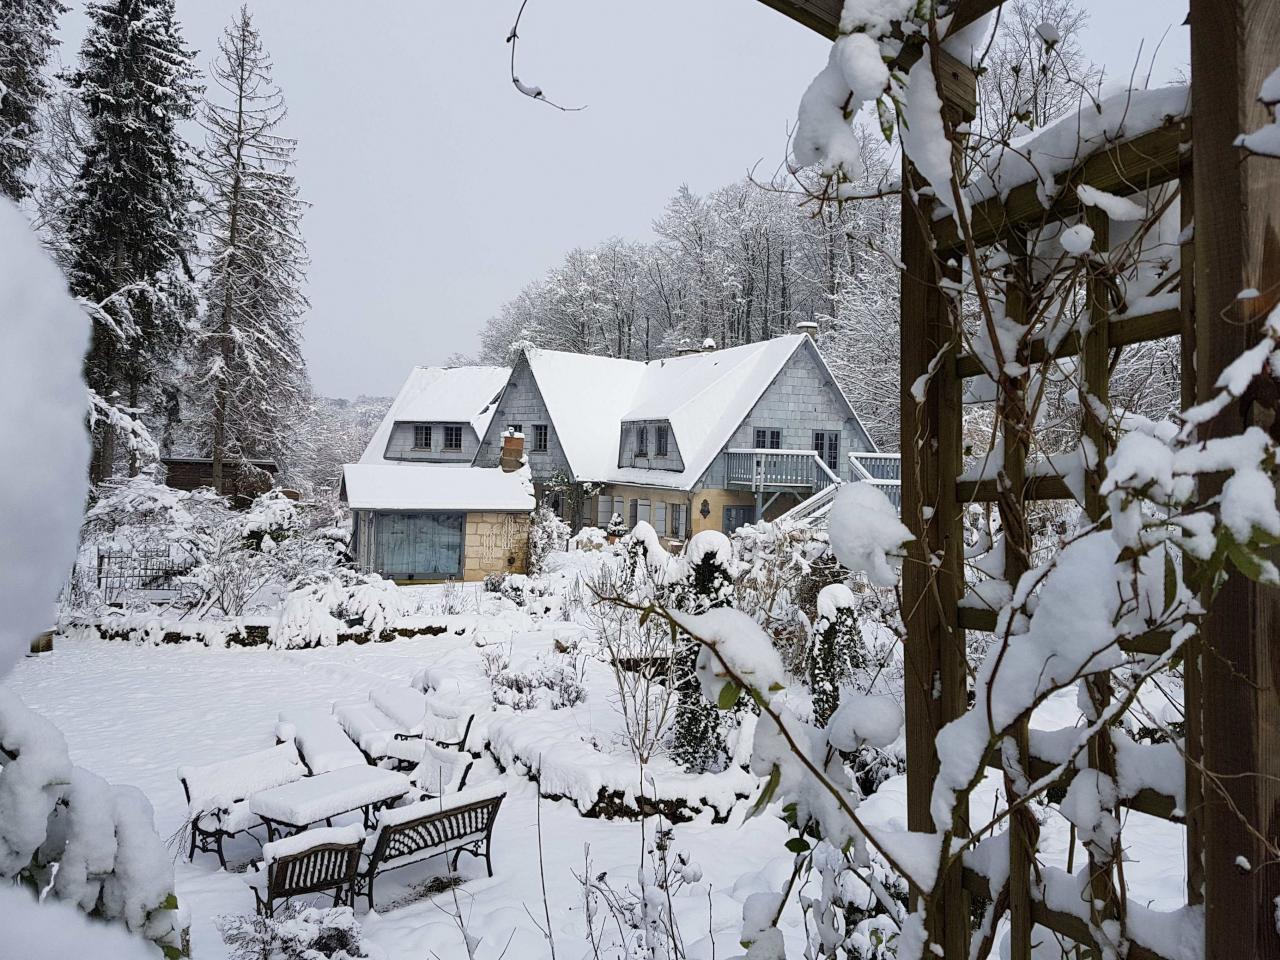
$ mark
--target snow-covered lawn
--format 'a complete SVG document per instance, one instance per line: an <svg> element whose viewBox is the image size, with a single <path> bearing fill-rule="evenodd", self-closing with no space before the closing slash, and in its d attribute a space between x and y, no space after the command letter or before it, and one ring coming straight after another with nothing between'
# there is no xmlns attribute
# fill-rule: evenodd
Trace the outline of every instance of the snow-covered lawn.
<svg viewBox="0 0 1280 960"><path fill-rule="evenodd" d="M494 831L494 878L485 877L482 862L463 857L457 890L428 893L427 880L448 873L443 860L386 874L377 881L377 915L358 910L368 940L391 960L466 956L455 912L460 910L471 936L481 936L480 959L550 957L540 929L549 914L559 958L589 957L580 881L589 854L591 876L605 872L616 889L636 885L636 865L657 824L583 818L593 791L619 777L641 778L619 737L621 723L611 669L586 656L580 668L588 699L570 709L493 712L483 660L497 636L513 666L534 664L551 655L555 623L512 611L467 633L301 650L213 648L190 644L156 646L60 637L53 653L20 662L9 681L20 697L64 731L74 761L113 781L138 785L152 800L161 836L179 835L187 808L175 771L181 765L233 757L270 746L279 712L365 698L374 687L406 684L427 666L471 706L486 710L476 728L525 757L537 750L552 792L568 794L566 800L540 800L535 786L513 769L502 775L488 756L476 764L472 784L502 778L509 790ZM744 822L747 803L738 803L727 823L715 824L710 812L674 828L673 850L686 852L702 874L676 897L675 911L691 960L737 955L744 902L751 893L783 889L794 858L783 848L788 833L775 811ZM179 899L191 912L193 953L200 960L227 955L214 923L218 915L253 912L253 895L235 873L257 856L257 844L243 836L227 845L232 872L222 872L211 854L198 854L194 865L182 859L184 849L174 840ZM1132 897L1156 907L1171 908L1183 902L1184 842L1181 828L1132 813L1125 830L1131 861L1124 866ZM888 825L905 821L905 780L888 780L862 809L871 823ZM1043 850L1064 865L1069 825L1054 809L1040 808L1045 816ZM1046 726L1072 722L1072 698L1062 696L1046 706ZM800 955L803 933L798 911L783 916L790 954ZM974 820L991 815L996 787L990 782L975 794ZM664 760L651 771L674 782L684 776ZM736 785L752 779L736 769L728 774Z"/></svg>

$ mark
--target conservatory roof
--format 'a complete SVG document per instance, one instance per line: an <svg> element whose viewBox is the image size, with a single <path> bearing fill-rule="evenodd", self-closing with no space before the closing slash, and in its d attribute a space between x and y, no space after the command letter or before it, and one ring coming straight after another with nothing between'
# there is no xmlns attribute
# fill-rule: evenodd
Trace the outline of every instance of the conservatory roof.
<svg viewBox="0 0 1280 960"><path fill-rule="evenodd" d="M532 512L536 506L531 477L527 466L509 473L497 468L482 468L465 465L414 463L360 463L344 465L340 496L354 509L423 511L504 512Z"/></svg>
<svg viewBox="0 0 1280 960"><path fill-rule="evenodd" d="M385 463L384 456L392 429L397 422L470 423L479 438L484 435L494 411L493 401L501 391L510 373L510 368L494 366L462 366L458 367L414 367L361 457L362 464Z"/></svg>

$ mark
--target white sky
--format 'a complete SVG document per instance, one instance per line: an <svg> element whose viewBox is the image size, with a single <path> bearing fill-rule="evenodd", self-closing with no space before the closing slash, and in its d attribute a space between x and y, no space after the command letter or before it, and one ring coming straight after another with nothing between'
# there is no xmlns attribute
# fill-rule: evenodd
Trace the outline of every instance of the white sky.
<svg viewBox="0 0 1280 960"><path fill-rule="evenodd" d="M291 110L284 132L299 139L299 178L304 197L314 205L303 225L312 258L306 352L316 392L329 396L393 395L412 364L442 363L453 352L473 352L478 330L499 306L577 245L591 245L613 235L642 240L680 182L701 193L741 177L756 163L766 176L780 164L799 96L826 57L827 42L753 0L530 0L522 25L517 71L563 104L589 104L581 113L561 113L519 95L510 84L505 38L520 0L249 0ZM1080 0L1094 14L1085 49L1110 72L1127 75L1145 38L1144 68L1166 28L1172 26L1157 61L1152 83L1170 80L1186 63L1185 0ZM176 0L187 38L204 69L240 0ZM82 0L72 0L60 56L73 61L83 31Z"/></svg>

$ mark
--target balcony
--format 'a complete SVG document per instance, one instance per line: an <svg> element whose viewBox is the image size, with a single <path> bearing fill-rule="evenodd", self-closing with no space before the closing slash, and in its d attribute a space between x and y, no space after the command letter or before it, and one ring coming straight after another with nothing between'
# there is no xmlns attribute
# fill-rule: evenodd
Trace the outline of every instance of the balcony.
<svg viewBox="0 0 1280 960"><path fill-rule="evenodd" d="M840 482L840 478L812 450L754 449L731 449L726 452L726 477L729 488L750 490L757 493L795 491L815 493Z"/></svg>

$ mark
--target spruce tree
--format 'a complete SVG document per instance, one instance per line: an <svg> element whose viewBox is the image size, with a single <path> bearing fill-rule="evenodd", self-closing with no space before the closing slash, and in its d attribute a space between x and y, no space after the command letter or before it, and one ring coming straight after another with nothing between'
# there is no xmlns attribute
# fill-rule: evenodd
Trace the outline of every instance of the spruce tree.
<svg viewBox="0 0 1280 960"><path fill-rule="evenodd" d="M15 201L22 201L31 192L25 174L37 147L38 120L41 103L49 93L49 83L43 72L52 47L57 44L56 31L58 17L68 9L60 0L3 0L0 4L0 191Z"/></svg>
<svg viewBox="0 0 1280 960"><path fill-rule="evenodd" d="M686 634L679 634L672 663L676 696L676 705L671 736L672 757L694 773L724 770L729 758L721 712L703 696L695 669L701 645ZM666 602L673 609L694 613L731 605L733 585L731 573L721 561L718 549L705 549L724 535L705 531L691 540L687 554L690 564L687 578L671 585Z"/></svg>
<svg viewBox="0 0 1280 960"><path fill-rule="evenodd" d="M215 487L226 493L225 464L263 455L283 462L292 447L311 394L301 349L301 319L307 303L302 291L308 259L299 228L305 205L299 198L293 170L296 141L276 133L287 114L282 94L272 79L272 63L244 6L223 34L211 75L222 102L207 101L202 114L207 150L201 173L207 185L206 220L211 268L205 285L206 311L199 339L198 365L206 393L201 422L209 441Z"/></svg>
<svg viewBox="0 0 1280 960"><path fill-rule="evenodd" d="M97 0L86 7L90 26L82 46L78 69L66 78L83 103L87 126L85 153L66 213L66 263L71 289L91 306L94 319L93 340L86 362L86 378L92 391L108 403L137 411L157 398L163 379L185 342L193 303L189 257L196 233L191 209L195 198L190 149L178 130L181 122L193 117L199 88L191 54L184 45L171 0ZM100 422L95 438L94 480L112 475L115 463L115 436L111 427Z"/></svg>

